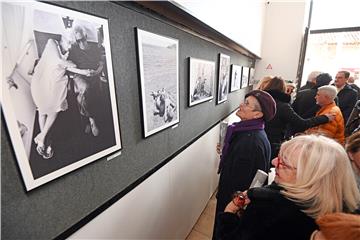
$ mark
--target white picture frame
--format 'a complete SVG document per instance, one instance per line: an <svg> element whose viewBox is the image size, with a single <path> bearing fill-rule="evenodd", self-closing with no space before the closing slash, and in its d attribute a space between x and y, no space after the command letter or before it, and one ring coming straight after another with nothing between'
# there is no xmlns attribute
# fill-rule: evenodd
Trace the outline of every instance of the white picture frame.
<svg viewBox="0 0 360 240"><path fill-rule="evenodd" d="M218 75L218 81L217 100L217 104L223 103L223 102L227 101L227 99L229 91L229 87L230 69L230 56L220 53L219 56Z"/></svg>
<svg viewBox="0 0 360 240"><path fill-rule="evenodd" d="M20 171L27 191L31 190L112 153L122 148L112 63L108 19L37 1L27 1L21 2L1 2L1 8L3 19L3 33L6 40L2 42L2 60L3 64L1 104ZM90 60L80 59L75 65L75 60L64 57L62 50L68 50L73 57L76 46L76 32L81 28L83 32L83 44L87 43L92 52L87 54L99 65L96 69L91 67ZM85 81L91 78L94 84L83 86L81 94L79 89L75 90L74 81L80 80ZM81 101L87 105L82 105L83 112L78 111ZM79 65L89 65L86 69ZM76 74L69 70L81 72ZM59 96L59 92L66 95ZM96 97L97 101L92 100Z"/></svg>
<svg viewBox="0 0 360 240"><path fill-rule="evenodd" d="M189 106L193 106L206 101L213 99L214 86L215 78L215 62L190 57L189 60Z"/></svg>
<svg viewBox="0 0 360 240"><path fill-rule="evenodd" d="M242 70L242 79L241 88L244 88L249 86L249 67L244 67L243 65Z"/></svg>
<svg viewBox="0 0 360 240"><path fill-rule="evenodd" d="M160 35L136 28L137 35L138 61L140 76L143 128L144 138L148 137L156 133L179 123L179 81L178 74L179 63L178 59L179 53L179 44L178 40Z"/></svg>
<svg viewBox="0 0 360 240"><path fill-rule="evenodd" d="M230 92L233 92L239 90L241 87L241 75L242 67L238 65L232 64L231 67L231 75L230 88Z"/></svg>

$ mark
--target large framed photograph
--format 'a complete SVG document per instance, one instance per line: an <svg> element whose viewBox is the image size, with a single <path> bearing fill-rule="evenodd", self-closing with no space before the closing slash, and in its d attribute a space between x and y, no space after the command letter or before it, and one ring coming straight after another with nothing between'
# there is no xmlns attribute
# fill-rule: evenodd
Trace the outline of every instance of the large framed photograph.
<svg viewBox="0 0 360 240"><path fill-rule="evenodd" d="M255 76L255 70L254 68L250 68L249 73L249 86L251 86L255 84L256 83Z"/></svg>
<svg viewBox="0 0 360 240"><path fill-rule="evenodd" d="M27 190L33 189L63 175L121 149L121 142L109 37L108 19L106 19L45 3L33 1L27 1L21 2L1 2L1 11L3 23L2 60L3 65L1 102L5 118L20 170Z"/></svg>
<svg viewBox="0 0 360 240"><path fill-rule="evenodd" d="M147 137L176 124L179 123L179 91L178 68L178 54L179 48L178 40L148 32L137 28L138 57L138 61L140 73L141 89L142 109L144 137Z"/></svg>
<svg viewBox="0 0 360 240"><path fill-rule="evenodd" d="M242 79L241 88L244 88L249 86L249 67L242 67Z"/></svg>
<svg viewBox="0 0 360 240"><path fill-rule="evenodd" d="M230 67L230 56L223 54L219 53L219 68L218 83L218 87L217 104L219 104L226 101L227 99L229 87Z"/></svg>
<svg viewBox="0 0 360 240"><path fill-rule="evenodd" d="M238 65L232 64L231 67L231 71L230 92L233 92L239 90L241 86L241 73L242 67Z"/></svg>
<svg viewBox="0 0 360 240"><path fill-rule="evenodd" d="M215 62L208 61L194 58L189 58L189 106L193 106L200 103L213 99L213 94L215 75Z"/></svg>

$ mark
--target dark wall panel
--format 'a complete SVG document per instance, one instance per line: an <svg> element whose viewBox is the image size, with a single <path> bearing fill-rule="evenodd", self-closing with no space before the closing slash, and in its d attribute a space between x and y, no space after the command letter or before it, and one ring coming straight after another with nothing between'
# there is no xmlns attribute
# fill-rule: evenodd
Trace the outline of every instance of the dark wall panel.
<svg viewBox="0 0 360 240"><path fill-rule="evenodd" d="M123 148L121 155L109 161L103 158L28 192L24 188L4 119L2 117L1 136L1 180L2 222L1 230L3 239L50 239L58 236L109 200L118 194L194 139L238 107L240 100L244 97L245 89L229 94L227 102L217 105L215 98L211 101L188 108L188 57L200 58L217 62L219 52L231 56L231 63L249 66L249 59L239 54L235 53L181 30L138 9L131 4L123 2L119 5L111 2L60 2L57 4L103 17L108 18L109 22L112 58L115 80ZM173 129L167 129L145 139L142 136L142 131L137 58L136 54L135 27L179 40L180 121L179 126Z"/></svg>

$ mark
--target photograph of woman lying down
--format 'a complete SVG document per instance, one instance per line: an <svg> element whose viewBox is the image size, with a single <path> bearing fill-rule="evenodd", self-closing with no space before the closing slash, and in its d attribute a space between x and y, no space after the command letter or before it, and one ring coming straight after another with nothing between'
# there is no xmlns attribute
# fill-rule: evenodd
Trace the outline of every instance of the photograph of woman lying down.
<svg viewBox="0 0 360 240"><path fill-rule="evenodd" d="M104 25L96 18L84 16L83 20L70 15L65 17L55 7L41 3L37 3L31 6L24 3L4 3L2 11L5 16L4 24L8 29L4 32L6 51L2 54L9 60L4 66L6 78L2 80L9 86L6 88L4 106L6 119L13 120L7 116L9 112L14 112L17 128L10 128L10 135L14 135L13 139L21 138L22 144L14 144L15 150L19 155L18 160L21 168L29 166L33 180L40 178L72 164L86 159L86 162L97 160L91 157L95 154L106 155L110 148L116 146L120 147L119 127L116 104L112 99L111 95L115 96L113 78L109 78L107 60L112 59L107 57L110 53L109 45L104 43ZM25 9L33 14L24 14ZM22 42L18 39L29 39ZM17 59L12 64L11 59ZM10 19L10 15L17 17ZM29 24L22 25L25 22Z"/></svg>

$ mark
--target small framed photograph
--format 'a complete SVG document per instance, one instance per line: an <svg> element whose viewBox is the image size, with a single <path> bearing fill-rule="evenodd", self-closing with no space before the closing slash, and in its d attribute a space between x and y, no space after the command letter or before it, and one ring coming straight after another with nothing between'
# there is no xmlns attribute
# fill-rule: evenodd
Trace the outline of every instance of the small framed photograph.
<svg viewBox="0 0 360 240"><path fill-rule="evenodd" d="M213 94L215 75L215 62L208 61L200 59L193 58L189 58L189 106L193 106L200 103L213 99Z"/></svg>
<svg viewBox="0 0 360 240"><path fill-rule="evenodd" d="M179 45L178 40L156 34L136 28L138 48L138 61L140 73L142 110L144 137L147 137L176 124L179 123L179 90L178 69Z"/></svg>
<svg viewBox="0 0 360 240"><path fill-rule="evenodd" d="M255 76L255 70L254 68L250 68L249 75L249 86L251 86L255 84L256 83Z"/></svg>
<svg viewBox="0 0 360 240"><path fill-rule="evenodd" d="M4 37L2 51L3 67L2 86L4 86L1 102L17 160L25 185L28 191L112 153L121 149L121 141L114 78L113 74L109 30L107 19L49 4L35 1L14 1L1 3L1 13L3 17Z"/></svg>
<svg viewBox="0 0 360 240"><path fill-rule="evenodd" d="M241 85L241 73L242 67L238 65L232 64L231 67L231 71L230 92L233 92L240 89Z"/></svg>
<svg viewBox="0 0 360 240"><path fill-rule="evenodd" d="M228 94L229 90L230 67L230 56L220 53L219 56L219 68L218 83L217 100L217 104L219 104L226 101L227 99Z"/></svg>
<svg viewBox="0 0 360 240"><path fill-rule="evenodd" d="M241 88L244 88L249 86L249 67L242 67L242 79Z"/></svg>

